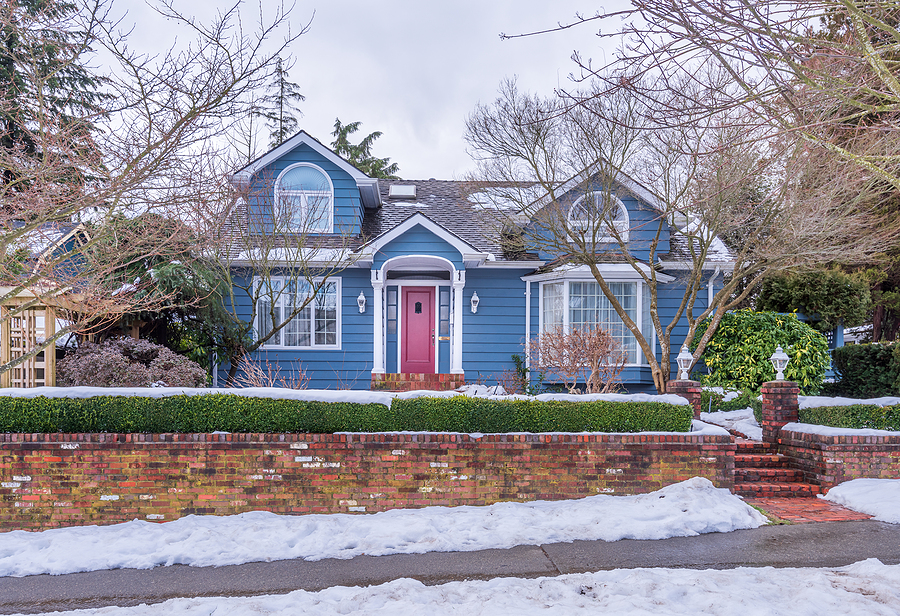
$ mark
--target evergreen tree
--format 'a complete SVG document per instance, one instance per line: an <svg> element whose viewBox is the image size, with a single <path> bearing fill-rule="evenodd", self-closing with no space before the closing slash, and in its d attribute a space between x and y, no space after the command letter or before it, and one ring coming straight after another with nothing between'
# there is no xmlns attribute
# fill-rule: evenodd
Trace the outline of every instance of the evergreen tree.
<svg viewBox="0 0 900 616"><path fill-rule="evenodd" d="M399 179L397 175L400 166L396 163L391 163L389 158L379 158L372 155L371 151L374 141L383 135L381 131L372 132L355 145L350 143L349 136L357 132L361 126L361 122L352 122L345 125L337 118L334 125L332 148L337 154L343 157L356 167L371 177L390 179Z"/></svg>
<svg viewBox="0 0 900 616"><path fill-rule="evenodd" d="M27 174L28 160L54 155L68 160L77 155L80 162L69 167L67 180L79 183L91 175L84 161L92 160L99 166L100 158L92 138L96 120L102 116L101 105L109 96L101 91L104 79L92 73L84 64L84 58L91 50L93 34L80 29L79 6L65 0L9 0L0 7L0 148L4 157L17 161L19 165L3 165L1 181L5 190L21 190L21 178Z"/></svg>
<svg viewBox="0 0 900 616"><path fill-rule="evenodd" d="M259 100L259 110L256 115L265 119L270 130L270 147L276 147L295 134L298 129L298 116L303 116L296 108L297 103L304 101L305 97L299 92L299 85L289 80L288 71L290 67L285 67L282 58L278 57L274 71L274 80L267 89L267 94Z"/></svg>

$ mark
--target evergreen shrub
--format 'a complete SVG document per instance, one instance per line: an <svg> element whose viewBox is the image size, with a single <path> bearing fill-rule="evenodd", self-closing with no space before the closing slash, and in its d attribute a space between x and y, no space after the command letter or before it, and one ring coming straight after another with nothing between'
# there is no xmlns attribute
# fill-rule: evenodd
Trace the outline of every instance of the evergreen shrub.
<svg viewBox="0 0 900 616"><path fill-rule="evenodd" d="M785 373L785 380L797 382L803 395L816 394L821 388L830 360L827 340L823 335L791 314L739 310L725 314L701 358L711 373L698 377L704 385L721 386L729 389L759 391L763 383L774 380L777 375L769 359L778 345L791 357ZM710 323L708 319L699 324L691 346L693 351Z"/></svg>
<svg viewBox="0 0 900 616"><path fill-rule="evenodd" d="M873 343L871 344L851 345L835 349L833 355L835 372L838 380L827 388L828 394L859 398L869 398L885 396L900 395L900 343Z"/></svg>
<svg viewBox="0 0 900 616"><path fill-rule="evenodd" d="M572 432L595 431L622 432L658 431L689 431L693 412L690 406L640 402L542 402L530 400L507 401L464 397L394 400L391 407L375 403L324 402L245 397L231 394L210 394L194 396L141 397L99 396L88 398L0 397L0 432L33 433L174 433L208 433L218 431L241 433L317 433L352 432L438 431L497 433L502 432Z"/></svg>

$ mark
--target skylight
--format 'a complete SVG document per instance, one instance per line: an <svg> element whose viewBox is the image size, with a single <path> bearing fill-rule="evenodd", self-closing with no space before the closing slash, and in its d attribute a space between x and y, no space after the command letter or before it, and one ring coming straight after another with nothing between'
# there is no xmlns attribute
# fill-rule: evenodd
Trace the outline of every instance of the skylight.
<svg viewBox="0 0 900 616"><path fill-rule="evenodd" d="M389 188L389 197L396 199L416 199L416 185L404 185L392 184Z"/></svg>

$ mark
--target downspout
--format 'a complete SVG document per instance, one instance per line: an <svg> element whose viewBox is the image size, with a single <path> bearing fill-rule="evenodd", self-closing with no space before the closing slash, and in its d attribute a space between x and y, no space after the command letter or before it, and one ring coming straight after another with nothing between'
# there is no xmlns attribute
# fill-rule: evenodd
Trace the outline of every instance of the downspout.
<svg viewBox="0 0 900 616"><path fill-rule="evenodd" d="M530 290L531 284L530 280L526 280L526 285L525 296L526 300L525 313L525 345L524 343L525 353L524 364L526 368L530 368L530 331L531 309L531 292Z"/></svg>
<svg viewBox="0 0 900 616"><path fill-rule="evenodd" d="M714 293L713 282L721 272L721 267L717 266L714 271L708 282L708 301L707 308L709 309L713 303Z"/></svg>

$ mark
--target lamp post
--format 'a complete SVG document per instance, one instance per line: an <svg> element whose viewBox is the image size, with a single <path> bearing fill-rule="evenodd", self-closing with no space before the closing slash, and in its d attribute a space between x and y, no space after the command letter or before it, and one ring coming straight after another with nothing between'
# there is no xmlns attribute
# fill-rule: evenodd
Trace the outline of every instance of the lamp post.
<svg viewBox="0 0 900 616"><path fill-rule="evenodd" d="M771 357L770 360L776 372L776 380L781 382L785 378L783 372L786 368L790 360L789 356L787 355L779 345Z"/></svg>
<svg viewBox="0 0 900 616"><path fill-rule="evenodd" d="M679 379L682 380L686 380L689 378L688 371L690 369L693 358L686 344L682 346L682 347L676 359L677 364L680 372Z"/></svg>

